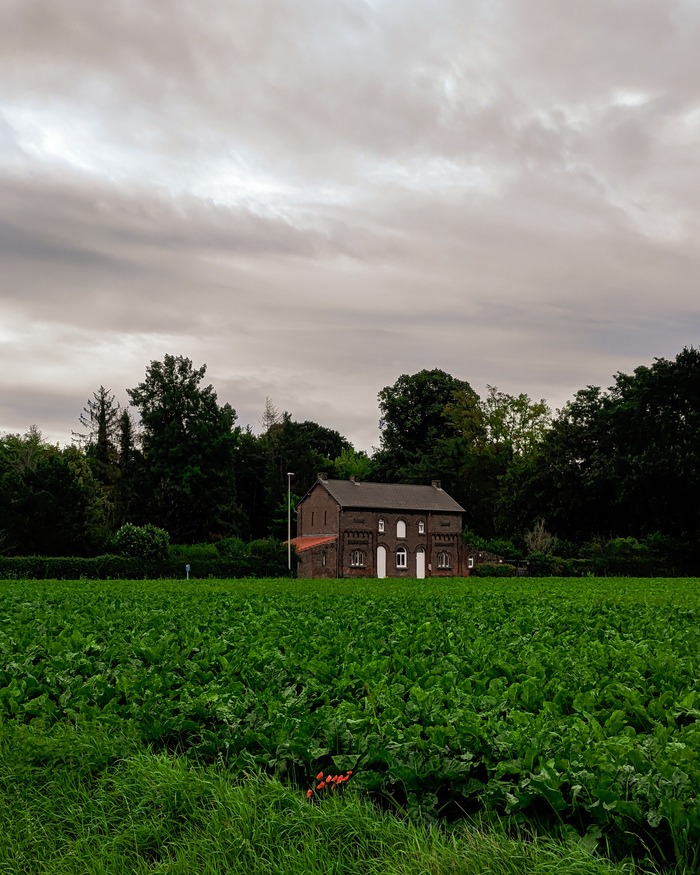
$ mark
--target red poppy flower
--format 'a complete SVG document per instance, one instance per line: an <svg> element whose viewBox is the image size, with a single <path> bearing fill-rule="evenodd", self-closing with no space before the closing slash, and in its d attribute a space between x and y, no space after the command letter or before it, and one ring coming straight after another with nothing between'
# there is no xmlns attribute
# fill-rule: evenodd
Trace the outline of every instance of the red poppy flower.
<svg viewBox="0 0 700 875"><path fill-rule="evenodd" d="M307 791L307 799L311 797L313 792L312 788Z"/></svg>

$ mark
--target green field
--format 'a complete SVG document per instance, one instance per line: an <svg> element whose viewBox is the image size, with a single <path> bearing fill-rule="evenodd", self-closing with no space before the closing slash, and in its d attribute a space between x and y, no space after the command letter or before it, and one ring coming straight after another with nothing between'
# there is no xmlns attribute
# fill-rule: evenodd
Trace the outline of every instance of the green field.
<svg viewBox="0 0 700 875"><path fill-rule="evenodd" d="M0 696L5 792L22 768L71 770L101 779L135 755L177 758L199 769L211 764L232 779L267 773L293 789L310 810L327 802L306 802L305 791L319 770L354 770L346 792L405 812L415 825L456 824L467 815L594 845L618 858L634 855L695 869L700 838L700 694L698 687L700 581L685 579L474 579L444 581L324 581L98 582L0 581Z"/></svg>

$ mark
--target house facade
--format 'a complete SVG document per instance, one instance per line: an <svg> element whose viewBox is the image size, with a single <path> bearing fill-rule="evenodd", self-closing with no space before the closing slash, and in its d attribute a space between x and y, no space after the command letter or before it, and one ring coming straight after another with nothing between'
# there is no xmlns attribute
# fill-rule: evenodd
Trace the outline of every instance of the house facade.
<svg viewBox="0 0 700 875"><path fill-rule="evenodd" d="M462 515L465 510L442 489L439 480L429 486L370 483L357 480L332 480L322 474L297 507L297 537L291 540L299 557L298 576L306 578L367 577L399 577L414 578L460 576L468 574L466 551L462 543Z"/></svg>

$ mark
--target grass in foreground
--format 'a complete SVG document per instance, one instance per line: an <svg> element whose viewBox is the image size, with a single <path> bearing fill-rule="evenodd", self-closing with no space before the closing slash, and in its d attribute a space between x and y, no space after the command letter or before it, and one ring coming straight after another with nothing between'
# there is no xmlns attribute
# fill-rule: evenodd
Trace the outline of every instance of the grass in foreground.
<svg viewBox="0 0 700 875"><path fill-rule="evenodd" d="M466 825L448 834L436 828L430 831L378 810L347 788L342 797L325 799L318 804L306 801L305 793L259 775L235 782L223 769L198 767L174 755L132 751L115 763L89 757L89 746L61 762L52 757L25 756L4 744L0 754L0 873L42 875L141 873L253 874L312 875L316 873L351 875L455 875L545 875L620 875L646 871L629 864L616 866L594 856L580 844L514 840L494 830L482 831Z"/></svg>

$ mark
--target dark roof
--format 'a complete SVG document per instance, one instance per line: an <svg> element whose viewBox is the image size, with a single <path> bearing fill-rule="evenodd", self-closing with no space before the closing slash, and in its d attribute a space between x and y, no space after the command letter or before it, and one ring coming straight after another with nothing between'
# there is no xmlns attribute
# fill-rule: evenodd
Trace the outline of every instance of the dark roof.
<svg viewBox="0 0 700 875"><path fill-rule="evenodd" d="M442 489L434 486L401 484L388 484L346 480L318 479L317 485L323 486L342 508L354 508L392 510L403 510L465 513L464 509Z"/></svg>

